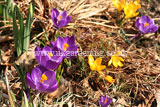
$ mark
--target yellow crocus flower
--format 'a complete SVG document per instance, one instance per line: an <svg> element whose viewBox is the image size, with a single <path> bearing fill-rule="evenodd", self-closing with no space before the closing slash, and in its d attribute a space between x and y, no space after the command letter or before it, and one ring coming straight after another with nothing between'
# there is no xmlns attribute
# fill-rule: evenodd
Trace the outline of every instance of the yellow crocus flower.
<svg viewBox="0 0 160 107"><path fill-rule="evenodd" d="M125 60L121 57L117 55L121 54L119 53L114 54L116 55L111 56L111 58L109 62L108 61L108 66L110 66L112 64L116 67L120 66L121 67L124 65L120 62Z"/></svg>
<svg viewBox="0 0 160 107"><path fill-rule="evenodd" d="M100 71L106 68L106 66L105 65L101 65L102 59L103 58L97 58L95 61L92 55L89 55L88 58L88 62L91 70L94 71Z"/></svg>
<svg viewBox="0 0 160 107"><path fill-rule="evenodd" d="M111 76L107 75L105 78L105 80L111 83L111 85L114 81L115 83L115 78L114 80Z"/></svg>
<svg viewBox="0 0 160 107"><path fill-rule="evenodd" d="M136 11L140 8L141 8L141 5L139 4L140 0L136 0L135 2L131 1L128 3L126 3L124 7L125 19L131 18L136 16L140 13Z"/></svg>
<svg viewBox="0 0 160 107"><path fill-rule="evenodd" d="M123 9L125 4L125 0L112 0L112 2L115 7L119 12Z"/></svg>

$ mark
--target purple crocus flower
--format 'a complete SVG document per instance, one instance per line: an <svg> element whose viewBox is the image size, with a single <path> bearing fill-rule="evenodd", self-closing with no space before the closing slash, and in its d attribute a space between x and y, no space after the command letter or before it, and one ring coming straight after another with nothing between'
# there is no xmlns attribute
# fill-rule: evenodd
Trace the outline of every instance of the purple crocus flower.
<svg viewBox="0 0 160 107"><path fill-rule="evenodd" d="M106 96L101 96L100 100L99 101L100 106L101 104L101 107L108 107L112 101L112 98L110 98L105 95Z"/></svg>
<svg viewBox="0 0 160 107"><path fill-rule="evenodd" d="M52 46L56 46L57 47L63 51L63 54L64 58L68 58L69 59L76 58L74 57L78 55L78 47L79 46L75 45L75 40L74 36L69 37L68 35L66 38L65 36L64 40L62 37L58 37L56 41L56 44L55 42L51 42Z"/></svg>
<svg viewBox="0 0 160 107"><path fill-rule="evenodd" d="M152 33L157 31L158 30L158 26L156 25L155 24L153 19L151 19L147 16L143 16L139 18L136 20L136 25L138 29L139 29L141 33Z"/></svg>
<svg viewBox="0 0 160 107"><path fill-rule="evenodd" d="M65 26L69 23L71 22L72 18L71 16L67 16L67 12L65 11L64 11L60 13L58 11L56 8L53 8L51 12L51 18L53 22L55 27L58 29Z"/></svg>
<svg viewBox="0 0 160 107"><path fill-rule="evenodd" d="M45 92L49 92L47 93L55 91L58 87L58 83L56 79L56 73L53 71L49 71L44 67L40 65L37 66L37 67L33 69L31 73L29 71L26 75L26 79L25 77L27 85L32 88L36 90L37 90L42 93Z"/></svg>
<svg viewBox="0 0 160 107"><path fill-rule="evenodd" d="M35 49L35 56L39 64L45 67L45 68L53 70L53 69L57 69L59 65L63 59L63 56L62 56L57 53L62 51L58 48L56 47L49 48L51 47L48 46L43 47L43 49L41 49L41 48L37 46Z"/></svg>
<svg viewBox="0 0 160 107"><path fill-rule="evenodd" d="M158 30L158 26L156 25L155 24L153 19L151 19L147 16L143 16L139 18L136 20L136 25L140 32L130 39L131 40L132 40L140 36L141 34L150 33L156 32Z"/></svg>

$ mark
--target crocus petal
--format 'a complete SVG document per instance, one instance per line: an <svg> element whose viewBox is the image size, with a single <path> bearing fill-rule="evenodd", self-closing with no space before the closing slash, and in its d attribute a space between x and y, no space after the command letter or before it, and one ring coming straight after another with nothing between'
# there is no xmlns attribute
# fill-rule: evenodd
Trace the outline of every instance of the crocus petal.
<svg viewBox="0 0 160 107"><path fill-rule="evenodd" d="M56 41L56 46L62 50L64 50L64 41L62 37L58 37Z"/></svg>
<svg viewBox="0 0 160 107"><path fill-rule="evenodd" d="M112 63L112 59L108 62L108 66L110 66Z"/></svg>
<svg viewBox="0 0 160 107"><path fill-rule="evenodd" d="M108 98L110 97L106 98L109 100L107 102L109 106L110 103L112 103L112 98Z"/></svg>
<svg viewBox="0 0 160 107"><path fill-rule="evenodd" d="M148 28L144 28L144 24L142 24L139 26L139 30L143 33L146 33L146 29Z"/></svg>
<svg viewBox="0 0 160 107"><path fill-rule="evenodd" d="M41 62L40 64L44 66L46 66L46 63L49 59L49 57L48 53L51 52L50 49L50 47L48 46L46 46L42 49Z"/></svg>
<svg viewBox="0 0 160 107"><path fill-rule="evenodd" d="M100 65L97 67L97 71L100 71L106 68L106 66L104 65Z"/></svg>
<svg viewBox="0 0 160 107"><path fill-rule="evenodd" d="M31 77L35 85L37 82L38 81L39 82L41 78L42 73L38 66L37 67L33 69L31 73Z"/></svg>
<svg viewBox="0 0 160 107"><path fill-rule="evenodd" d="M121 57L118 57L118 60L123 61L125 60Z"/></svg>
<svg viewBox="0 0 160 107"><path fill-rule="evenodd" d="M146 16L148 17L145 16L141 16L143 17L139 18L139 23L143 23L148 22L149 19L148 18L150 17Z"/></svg>
<svg viewBox="0 0 160 107"><path fill-rule="evenodd" d="M51 43L52 48L53 47L55 46L55 42L53 40Z"/></svg>
<svg viewBox="0 0 160 107"><path fill-rule="evenodd" d="M48 54L51 53L52 53L52 49L48 46L44 46L46 47L43 47L42 51L43 51L45 57L46 57L50 58ZM47 58L47 60L48 60L48 59ZM44 60L43 59L43 61L44 61Z"/></svg>
<svg viewBox="0 0 160 107"><path fill-rule="evenodd" d="M78 51L78 46L76 45L71 45L73 46L69 46L67 49L67 51L71 51L78 52L77 49Z"/></svg>
<svg viewBox="0 0 160 107"><path fill-rule="evenodd" d="M41 49L38 45L35 49L35 54L36 60L39 62L37 63L41 63Z"/></svg>
<svg viewBox="0 0 160 107"><path fill-rule="evenodd" d="M46 64L46 68L53 70L53 69L57 69L59 65L59 63L58 63L54 60L48 60Z"/></svg>
<svg viewBox="0 0 160 107"><path fill-rule="evenodd" d="M54 79L55 81L56 75L57 74L53 71L45 71L47 72L43 72L45 73L43 74L47 76L47 80L44 81L44 84L46 84L50 85L51 84ZM52 79L51 80L51 78L52 78Z"/></svg>
<svg viewBox="0 0 160 107"><path fill-rule="evenodd" d="M48 90L47 88L46 92L52 92L56 90L57 90L58 86L58 82L57 81L53 81L54 84L52 86L51 84L49 88L48 86Z"/></svg>
<svg viewBox="0 0 160 107"><path fill-rule="evenodd" d="M140 24L139 20L141 19L139 17L136 21L136 27L138 27L139 29Z"/></svg>
<svg viewBox="0 0 160 107"><path fill-rule="evenodd" d="M53 19L52 20L55 27L56 28L58 29L59 27L58 20L55 18Z"/></svg>
<svg viewBox="0 0 160 107"><path fill-rule="evenodd" d="M53 18L57 18L59 14L58 10L55 8L54 7L51 11L51 16L52 20Z"/></svg>
<svg viewBox="0 0 160 107"><path fill-rule="evenodd" d="M72 36L68 38L67 44L70 46L75 45L75 38L76 37Z"/></svg>
<svg viewBox="0 0 160 107"><path fill-rule="evenodd" d="M102 59L103 58L97 58L95 61L95 62L97 65L101 65Z"/></svg>
<svg viewBox="0 0 160 107"><path fill-rule="evenodd" d="M155 25L155 23L153 19L149 19L151 20L148 19L148 21L149 25ZM148 16L148 18L149 18L149 17Z"/></svg>
<svg viewBox="0 0 160 107"><path fill-rule="evenodd" d="M113 60L113 65L116 67L118 67L117 61Z"/></svg>
<svg viewBox="0 0 160 107"><path fill-rule="evenodd" d="M61 51L58 47L54 47L53 46L52 51L54 57L52 57L52 59L58 61L56 62L61 62L63 58L63 54L65 52L63 52L61 48Z"/></svg>
<svg viewBox="0 0 160 107"><path fill-rule="evenodd" d="M40 69L42 74L49 69L47 69L47 68L41 65L38 65L37 68Z"/></svg>
<svg viewBox="0 0 160 107"><path fill-rule="evenodd" d="M67 20L65 19L66 20L61 20L58 22L58 26L59 28L63 27L67 25Z"/></svg>
<svg viewBox="0 0 160 107"><path fill-rule="evenodd" d="M93 71L96 71L97 69L96 70L96 65L92 65L91 67L90 65L90 69Z"/></svg>
<svg viewBox="0 0 160 107"><path fill-rule="evenodd" d="M67 18L67 24L71 22L72 20L72 18L73 17L69 16Z"/></svg>
<svg viewBox="0 0 160 107"><path fill-rule="evenodd" d="M122 67L123 65L119 60L117 64L118 64L118 66Z"/></svg>
<svg viewBox="0 0 160 107"><path fill-rule="evenodd" d="M68 12L64 11L60 13L61 18L62 16L61 20L66 20L67 16L67 13Z"/></svg>
<svg viewBox="0 0 160 107"><path fill-rule="evenodd" d="M31 80L31 76L29 72L26 74L26 75L25 79L28 86L29 86L34 89L36 88L36 87L32 79Z"/></svg>
<svg viewBox="0 0 160 107"><path fill-rule="evenodd" d="M105 80L106 80L112 84L115 80L110 76L108 74L105 78Z"/></svg>
<svg viewBox="0 0 160 107"><path fill-rule="evenodd" d="M69 48L68 46L66 53L65 51L66 55L65 57L69 59L71 59L75 58L78 54L78 46L70 46Z"/></svg>
<svg viewBox="0 0 160 107"><path fill-rule="evenodd" d="M138 15L139 13L140 12L136 12L132 17L134 17Z"/></svg>
<svg viewBox="0 0 160 107"><path fill-rule="evenodd" d="M70 37L68 36L67 35L64 39L64 42L67 43L67 42Z"/></svg>
<svg viewBox="0 0 160 107"><path fill-rule="evenodd" d="M37 90L41 93L43 93L49 86L49 85L39 82L38 82L36 86L37 86Z"/></svg>
<svg viewBox="0 0 160 107"><path fill-rule="evenodd" d="M103 96L102 95L99 101L99 102L101 106L102 107L104 104L105 97Z"/></svg>
<svg viewBox="0 0 160 107"><path fill-rule="evenodd" d="M94 62L94 59L92 55L89 55L88 60L89 65L92 66L93 66Z"/></svg>
<svg viewBox="0 0 160 107"><path fill-rule="evenodd" d="M156 32L158 30L158 26L154 25L153 24L148 32L151 33Z"/></svg>

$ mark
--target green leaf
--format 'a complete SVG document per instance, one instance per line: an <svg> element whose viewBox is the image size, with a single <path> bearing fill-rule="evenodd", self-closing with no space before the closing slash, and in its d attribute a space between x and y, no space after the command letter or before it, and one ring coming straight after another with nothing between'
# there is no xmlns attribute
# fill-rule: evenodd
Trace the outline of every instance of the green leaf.
<svg viewBox="0 0 160 107"><path fill-rule="evenodd" d="M28 107L29 104L27 98L26 93L23 91L25 103L24 102L25 106L23 107Z"/></svg>
<svg viewBox="0 0 160 107"><path fill-rule="evenodd" d="M12 96L12 97L15 102L16 102L16 97L12 90L10 91Z"/></svg>
<svg viewBox="0 0 160 107"><path fill-rule="evenodd" d="M69 68L71 65L71 61L66 59L65 57L64 61L65 63Z"/></svg>
<svg viewBox="0 0 160 107"><path fill-rule="evenodd" d="M23 18L22 14L17 6L14 7L16 7L18 19L20 28L18 34L19 32L19 39L21 51L23 52L23 40L24 42L23 38L24 32L24 27Z"/></svg>
<svg viewBox="0 0 160 107"><path fill-rule="evenodd" d="M31 4L30 3L30 7L28 12L28 16L27 17L25 26L24 30L24 34L23 41L24 39L23 46L23 51L27 51L28 49L30 37L30 31L31 33L30 29L31 31L31 27L33 19L34 7L35 7L34 4L35 3Z"/></svg>
<svg viewBox="0 0 160 107"><path fill-rule="evenodd" d="M121 33L123 37L122 37L127 44L130 45L131 43L127 38L125 34L126 34L124 30L122 28L120 32Z"/></svg>
<svg viewBox="0 0 160 107"><path fill-rule="evenodd" d="M13 17L13 29L14 41L17 53L18 56L20 56L22 52L21 50L22 48L21 47L22 45L19 33L17 24L16 20L17 12L17 8L19 7L15 6L14 8Z"/></svg>
<svg viewBox="0 0 160 107"><path fill-rule="evenodd" d="M11 0L7 0L7 9L8 11L11 5Z"/></svg>
<svg viewBox="0 0 160 107"><path fill-rule="evenodd" d="M34 4L30 4L30 8L29 9L28 14L25 25L24 27L23 16L16 4L15 8L14 6L13 17L13 24L14 40L17 53L18 57L19 56L24 52L28 50L29 42L30 38L31 26L33 19L34 8ZM19 26L20 26L18 30L18 27L16 20L16 17L18 17ZM11 6L12 8L12 5Z"/></svg>

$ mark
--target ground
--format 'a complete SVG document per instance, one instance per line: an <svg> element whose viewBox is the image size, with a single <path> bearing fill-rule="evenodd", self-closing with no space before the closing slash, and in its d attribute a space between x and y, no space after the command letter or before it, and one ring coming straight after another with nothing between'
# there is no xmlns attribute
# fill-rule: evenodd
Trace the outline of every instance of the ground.
<svg viewBox="0 0 160 107"><path fill-rule="evenodd" d="M72 16L72 22L65 27L61 28L56 35L64 37L74 35L76 39L76 43L79 47L79 51L94 51L98 52L102 51L104 52L102 56L96 56L95 58L102 57L102 64L107 66L103 73L112 76L116 81L112 84L111 84L100 77L99 73L94 71L92 75L88 62L88 55L83 55L79 56L75 59L71 60L71 66L67 66L64 62L61 64L63 67L63 74L60 81L59 87L54 93L39 93L35 90L30 89L31 96L34 106L42 105L43 106L49 105L69 107L74 106L84 107L88 106L95 107L100 106L98 101L102 95L107 95L114 99L110 106L113 107L154 107L158 107L160 88L160 47L159 49L160 41L160 28L156 33L146 34L142 35L140 38L136 38L133 42L129 39L138 33L138 29L135 24L137 18L144 15L148 16L154 19L156 24L159 25L160 3L158 0L145 0L141 1L141 9L139 9L140 14L136 17L130 19L124 20L123 24L117 24L116 22L123 17L124 12L118 13L112 4L112 0L83 0L79 1L75 0L35 0L35 8L34 19L31 28L31 36L29 46L29 50L18 57L15 50L13 34L12 18L8 21L11 22L2 26L0 25L0 40L1 60L0 71L1 77L0 84L1 101L0 105L5 107L12 104L18 106L25 104L24 99L22 86L22 82L17 71L19 69L20 71L22 66L24 74L31 71L38 63L35 58L34 53L35 46L49 45L51 39L52 41L55 30L50 15L52 8L56 8L61 11L66 10L68 14ZM116 68L112 66L108 66L108 63L111 57L108 53L115 53L120 51L124 53L123 57L125 66ZM30 0L15 0L11 2L15 2L19 7L25 19L29 6Z"/></svg>

